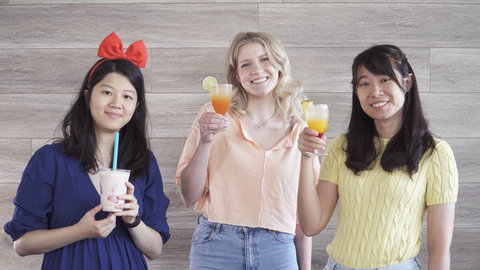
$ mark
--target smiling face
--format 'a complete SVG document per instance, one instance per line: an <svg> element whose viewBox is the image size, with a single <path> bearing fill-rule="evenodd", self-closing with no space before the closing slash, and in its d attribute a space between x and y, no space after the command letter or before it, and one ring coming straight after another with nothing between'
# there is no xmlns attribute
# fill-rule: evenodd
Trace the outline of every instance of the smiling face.
<svg viewBox="0 0 480 270"><path fill-rule="evenodd" d="M134 87L131 83L128 78L117 73L109 73L105 78L95 85L92 91L90 101L90 111L94 122L94 126L96 133L113 133L117 132L130 121L135 111L137 104L137 93ZM86 95L88 90L85 90Z"/></svg>
<svg viewBox="0 0 480 270"><path fill-rule="evenodd" d="M402 113L405 100L405 93L402 89L393 79L386 75L376 75L371 72L362 65L358 69L358 83L356 86L356 93L363 111L374 120L378 129L378 124L391 124L398 128L402 125ZM409 89L411 82L411 74L406 78L401 78L396 70L396 74L399 82L405 83L406 89Z"/></svg>
<svg viewBox="0 0 480 270"><path fill-rule="evenodd" d="M277 85L278 79L278 70L272 65L264 46L260 43L256 42L254 43L248 43L239 48L237 63L237 71L236 78L241 84L247 93L250 99L254 97L261 98L270 95Z"/></svg>

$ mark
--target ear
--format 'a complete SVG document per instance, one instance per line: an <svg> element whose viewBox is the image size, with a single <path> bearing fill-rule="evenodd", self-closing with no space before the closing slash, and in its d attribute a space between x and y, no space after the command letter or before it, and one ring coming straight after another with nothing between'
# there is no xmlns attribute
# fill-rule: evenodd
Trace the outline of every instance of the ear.
<svg viewBox="0 0 480 270"><path fill-rule="evenodd" d="M84 90L84 96L87 97L88 93L88 89Z"/></svg>
<svg viewBox="0 0 480 270"><path fill-rule="evenodd" d="M405 82L406 86L407 92L411 90L412 85L413 81L412 83L413 74L412 73L408 73L410 74L408 75Z"/></svg>

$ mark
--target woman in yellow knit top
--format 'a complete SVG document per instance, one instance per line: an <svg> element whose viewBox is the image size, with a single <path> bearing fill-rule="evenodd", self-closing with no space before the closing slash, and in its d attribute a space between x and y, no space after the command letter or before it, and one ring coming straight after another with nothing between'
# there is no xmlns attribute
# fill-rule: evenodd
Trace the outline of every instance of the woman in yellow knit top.
<svg viewBox="0 0 480 270"><path fill-rule="evenodd" d="M428 123L423 114L415 75L403 52L397 47L390 45L380 45L368 49L356 57L352 67L353 103L348 132L332 140L325 151L331 155L323 157L319 184L315 188L312 164L313 158L306 153L325 148L314 130L305 128L299 139L299 148L302 153L302 164L298 200L299 217L302 230L308 235L317 235L328 223L339 200L340 202L335 237L327 247L329 259L325 269L421 269L420 264L416 258L421 246L422 223L427 209L427 243L429 255L428 269L450 269L450 247L452 238L455 204L458 192L458 174L452 150L445 141L434 138L428 128Z"/></svg>

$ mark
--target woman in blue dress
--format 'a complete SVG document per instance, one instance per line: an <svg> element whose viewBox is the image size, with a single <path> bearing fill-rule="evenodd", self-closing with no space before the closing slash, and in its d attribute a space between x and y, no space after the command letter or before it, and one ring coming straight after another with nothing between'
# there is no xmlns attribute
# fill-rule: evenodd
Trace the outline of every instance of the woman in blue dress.
<svg viewBox="0 0 480 270"><path fill-rule="evenodd" d="M163 245L170 237L169 230L166 220L166 212L169 202L163 191L163 183L156 159L150 150L146 132L147 111L143 75L138 67L144 67L146 62L146 49L142 40L132 44L125 55L120 39L113 33L101 43L98 56L103 57L87 74L76 100L61 123L62 136L51 145L45 145L34 154L23 173L14 202L15 208L12 220L4 226L5 232L12 236L15 251L21 256L45 253L41 269L148 269L144 256L154 260L161 254ZM127 193L118 197L126 203L116 206L123 211L112 213L104 212L100 203L98 169L111 168L115 135L116 131L120 133L117 167L131 170Z"/></svg>

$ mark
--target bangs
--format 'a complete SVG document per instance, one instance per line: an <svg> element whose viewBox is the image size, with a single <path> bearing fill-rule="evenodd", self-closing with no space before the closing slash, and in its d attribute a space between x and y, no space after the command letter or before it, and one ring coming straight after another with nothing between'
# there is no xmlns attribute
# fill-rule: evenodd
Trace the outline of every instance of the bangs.
<svg viewBox="0 0 480 270"><path fill-rule="evenodd" d="M352 84L357 85L358 83L358 68L363 65L366 69L375 75L384 75L389 77L399 84L396 74L394 70L392 61L388 55L384 53L378 53L378 51L375 52L371 50L367 50L361 54L355 59L352 72L353 71L354 76L353 78Z"/></svg>

